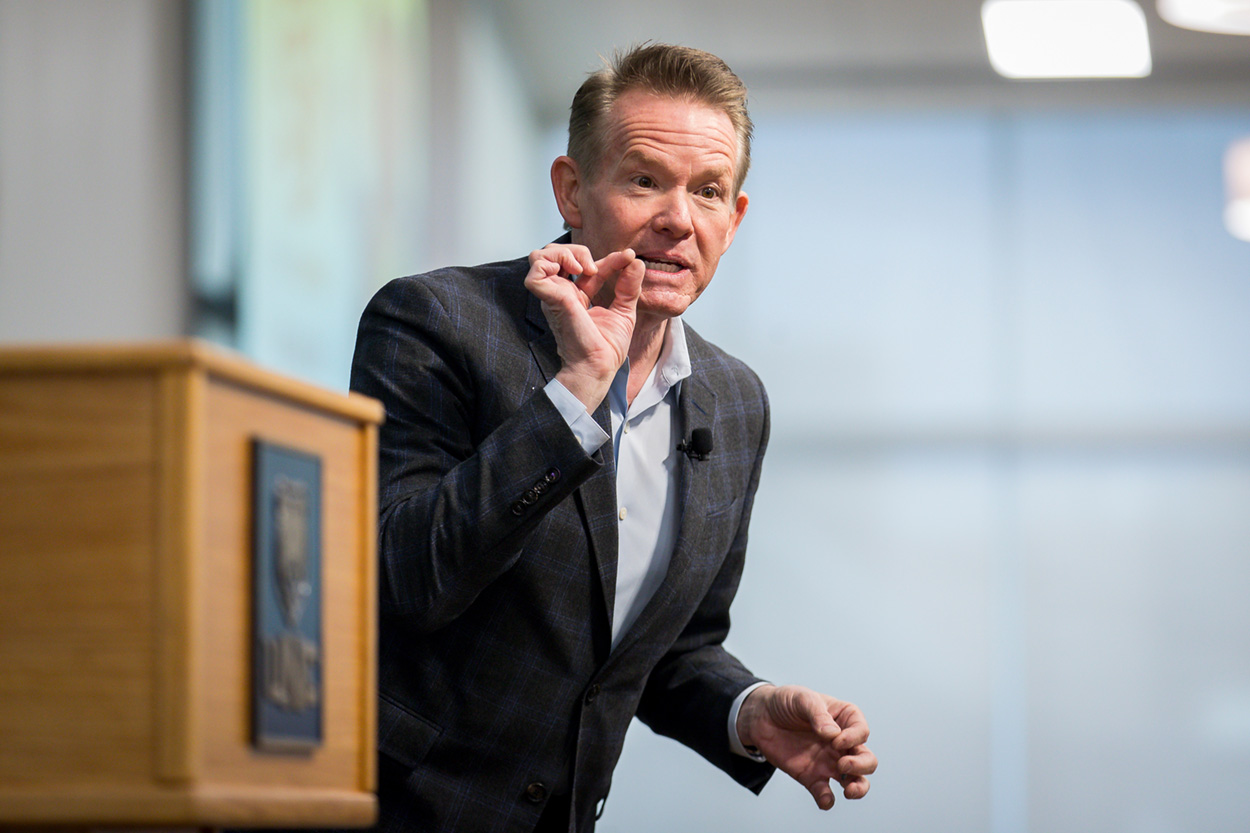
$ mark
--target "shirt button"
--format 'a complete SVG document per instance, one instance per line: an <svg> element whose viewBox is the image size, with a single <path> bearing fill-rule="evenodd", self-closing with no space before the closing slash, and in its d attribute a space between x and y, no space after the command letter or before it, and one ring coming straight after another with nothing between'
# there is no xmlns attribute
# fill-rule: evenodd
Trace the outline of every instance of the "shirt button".
<svg viewBox="0 0 1250 833"><path fill-rule="evenodd" d="M619 511L619 519L623 521L626 519L627 513L627 509L623 506Z"/></svg>
<svg viewBox="0 0 1250 833"><path fill-rule="evenodd" d="M624 422L623 431L624 433L628 434L630 430L630 423L627 421Z"/></svg>
<svg viewBox="0 0 1250 833"><path fill-rule="evenodd" d="M542 782L533 782L526 787L525 794L526 800L536 804L541 803L546 799L548 792L547 788Z"/></svg>

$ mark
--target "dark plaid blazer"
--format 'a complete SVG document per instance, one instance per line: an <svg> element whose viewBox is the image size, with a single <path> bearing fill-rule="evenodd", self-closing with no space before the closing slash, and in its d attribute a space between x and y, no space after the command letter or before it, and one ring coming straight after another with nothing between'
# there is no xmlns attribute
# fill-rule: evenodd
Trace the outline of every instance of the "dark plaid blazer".
<svg viewBox="0 0 1250 833"><path fill-rule="evenodd" d="M379 723L381 828L416 831L531 831L552 794L571 794L570 830L592 830L631 719L636 714L655 731L683 741L748 788L760 791L773 769L730 753L726 718L734 696L758 679L722 648L746 550L748 523L769 431L767 399L752 370L686 329L693 374L682 383L679 408L685 434L698 426L712 429L715 444L707 461L680 457L681 524L666 580L614 651L609 648L617 553L615 474L610 446L588 457L542 390L561 364L539 303L522 285L529 263L524 259L469 268L453 268L392 281L375 295L361 319L350 387L384 402L387 416L380 435L380 602ZM593 416L607 429L607 402Z"/></svg>

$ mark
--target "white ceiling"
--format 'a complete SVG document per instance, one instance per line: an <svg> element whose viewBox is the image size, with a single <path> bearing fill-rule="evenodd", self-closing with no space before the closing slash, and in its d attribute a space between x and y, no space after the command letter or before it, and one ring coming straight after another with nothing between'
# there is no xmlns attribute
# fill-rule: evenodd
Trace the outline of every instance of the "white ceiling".
<svg viewBox="0 0 1250 833"><path fill-rule="evenodd" d="M1006 81L989 67L980 25L980 0L649 0L486 0L493 6L541 111L549 118L560 118L582 77L599 65L597 56L645 40L685 43L715 52L732 66L751 88L753 109L957 106L988 107L1089 107L1164 104L1229 104L1250 106L1250 37L1199 33L1176 28L1159 19L1152 0L1140 0L1147 17L1155 70L1148 79L1079 81Z"/></svg>

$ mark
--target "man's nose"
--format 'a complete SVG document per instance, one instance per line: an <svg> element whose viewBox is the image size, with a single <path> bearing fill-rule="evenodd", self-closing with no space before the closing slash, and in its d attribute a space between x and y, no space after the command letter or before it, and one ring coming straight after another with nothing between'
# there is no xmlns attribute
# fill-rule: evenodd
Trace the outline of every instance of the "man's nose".
<svg viewBox="0 0 1250 833"><path fill-rule="evenodd" d="M691 233L692 227L689 199L689 195L682 189L673 189L663 194L662 203L658 208L653 220L653 228L657 231L676 237L684 237Z"/></svg>

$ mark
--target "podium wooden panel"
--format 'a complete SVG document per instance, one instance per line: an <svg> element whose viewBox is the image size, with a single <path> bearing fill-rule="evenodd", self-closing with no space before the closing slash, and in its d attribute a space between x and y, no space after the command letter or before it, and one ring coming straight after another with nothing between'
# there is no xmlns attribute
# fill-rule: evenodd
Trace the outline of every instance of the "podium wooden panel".
<svg viewBox="0 0 1250 833"><path fill-rule="evenodd" d="M279 376L194 341L128 347L0 349L0 825L362 826L375 818L376 446L381 404L355 394L341 395ZM279 754L256 751L251 742L252 582L252 442L254 437L304 451L321 458L322 614L322 743L309 754Z"/></svg>

